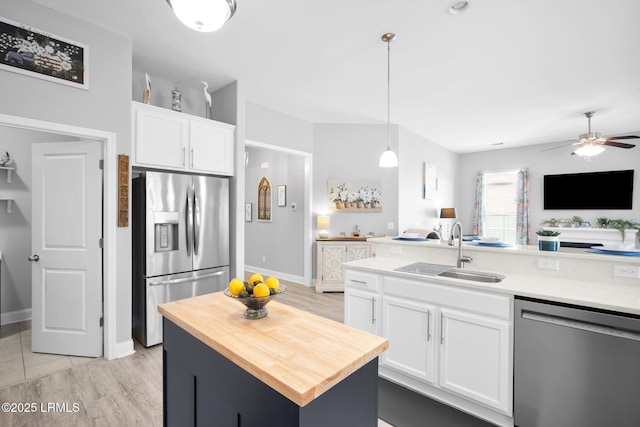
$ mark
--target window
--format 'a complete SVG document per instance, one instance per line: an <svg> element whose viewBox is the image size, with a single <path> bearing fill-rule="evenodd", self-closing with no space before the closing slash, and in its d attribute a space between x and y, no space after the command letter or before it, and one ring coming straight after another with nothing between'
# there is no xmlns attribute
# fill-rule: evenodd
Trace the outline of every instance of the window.
<svg viewBox="0 0 640 427"><path fill-rule="evenodd" d="M518 170L509 170L511 171L487 172L484 173L484 212L483 235L489 237L499 237L504 243L516 244L517 229L518 181Z"/></svg>

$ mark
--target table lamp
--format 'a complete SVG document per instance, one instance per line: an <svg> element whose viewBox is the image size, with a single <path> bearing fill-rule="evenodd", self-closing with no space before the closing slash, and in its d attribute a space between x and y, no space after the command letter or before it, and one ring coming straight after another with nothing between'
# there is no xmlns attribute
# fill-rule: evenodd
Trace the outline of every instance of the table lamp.
<svg viewBox="0 0 640 427"><path fill-rule="evenodd" d="M455 219L456 217L456 213L455 208L442 208L440 211L440 218L443 219ZM445 240L449 238L449 221L447 221L446 224L446 230L444 234L443 234L441 229L441 237L445 239Z"/></svg>
<svg viewBox="0 0 640 427"><path fill-rule="evenodd" d="M329 234L327 229L330 227L330 217L327 215L318 215L317 220L317 227L320 231L319 232L319 238L321 238L325 239L329 237Z"/></svg>

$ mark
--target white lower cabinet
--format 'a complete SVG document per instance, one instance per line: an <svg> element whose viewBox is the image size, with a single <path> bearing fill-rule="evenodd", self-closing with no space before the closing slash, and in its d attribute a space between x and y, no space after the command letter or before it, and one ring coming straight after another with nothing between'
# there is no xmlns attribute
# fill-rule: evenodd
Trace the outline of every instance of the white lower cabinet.
<svg viewBox="0 0 640 427"><path fill-rule="evenodd" d="M458 286L381 274L366 273L345 267L345 324L381 335L389 340L389 348L380 358L380 375L426 395L501 426L513 426L512 409L513 378L512 373L513 296L476 290ZM378 303L381 309L378 314Z"/></svg>
<svg viewBox="0 0 640 427"><path fill-rule="evenodd" d="M439 385L443 388L505 412L509 411L509 364L510 322L444 308L440 312L440 356Z"/></svg>
<svg viewBox="0 0 640 427"><path fill-rule="evenodd" d="M435 338L434 334L435 306L420 302L414 302L390 296L384 296L383 300L382 327L382 336L388 338L390 343L389 349L383 353L381 363L433 384L434 379L435 359Z"/></svg>

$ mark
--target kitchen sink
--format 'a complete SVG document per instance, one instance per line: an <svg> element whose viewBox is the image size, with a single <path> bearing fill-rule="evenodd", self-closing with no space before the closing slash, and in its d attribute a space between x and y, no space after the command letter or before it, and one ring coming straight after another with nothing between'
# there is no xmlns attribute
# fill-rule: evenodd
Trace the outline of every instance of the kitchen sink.
<svg viewBox="0 0 640 427"><path fill-rule="evenodd" d="M489 283L499 283L506 277L498 274L485 273L473 271L467 271L460 269L451 269L438 274L438 276L447 277L458 279L473 281Z"/></svg>
<svg viewBox="0 0 640 427"><path fill-rule="evenodd" d="M471 281L490 283L499 283L506 277L502 275L481 272L459 269L449 265L435 264L421 262L417 262L395 269L395 271L405 272L430 276L439 276Z"/></svg>

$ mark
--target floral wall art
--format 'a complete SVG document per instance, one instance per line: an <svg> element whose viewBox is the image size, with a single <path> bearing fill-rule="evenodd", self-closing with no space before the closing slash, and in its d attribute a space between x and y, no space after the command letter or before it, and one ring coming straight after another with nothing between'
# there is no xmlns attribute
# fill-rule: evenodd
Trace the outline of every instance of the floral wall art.
<svg viewBox="0 0 640 427"><path fill-rule="evenodd" d="M328 180L328 201L329 207L332 212L356 212L369 213L382 212L382 202L381 181L377 180Z"/></svg>
<svg viewBox="0 0 640 427"><path fill-rule="evenodd" d="M11 71L31 76L88 90L88 48L84 45L16 22L0 16L0 69Z"/></svg>

